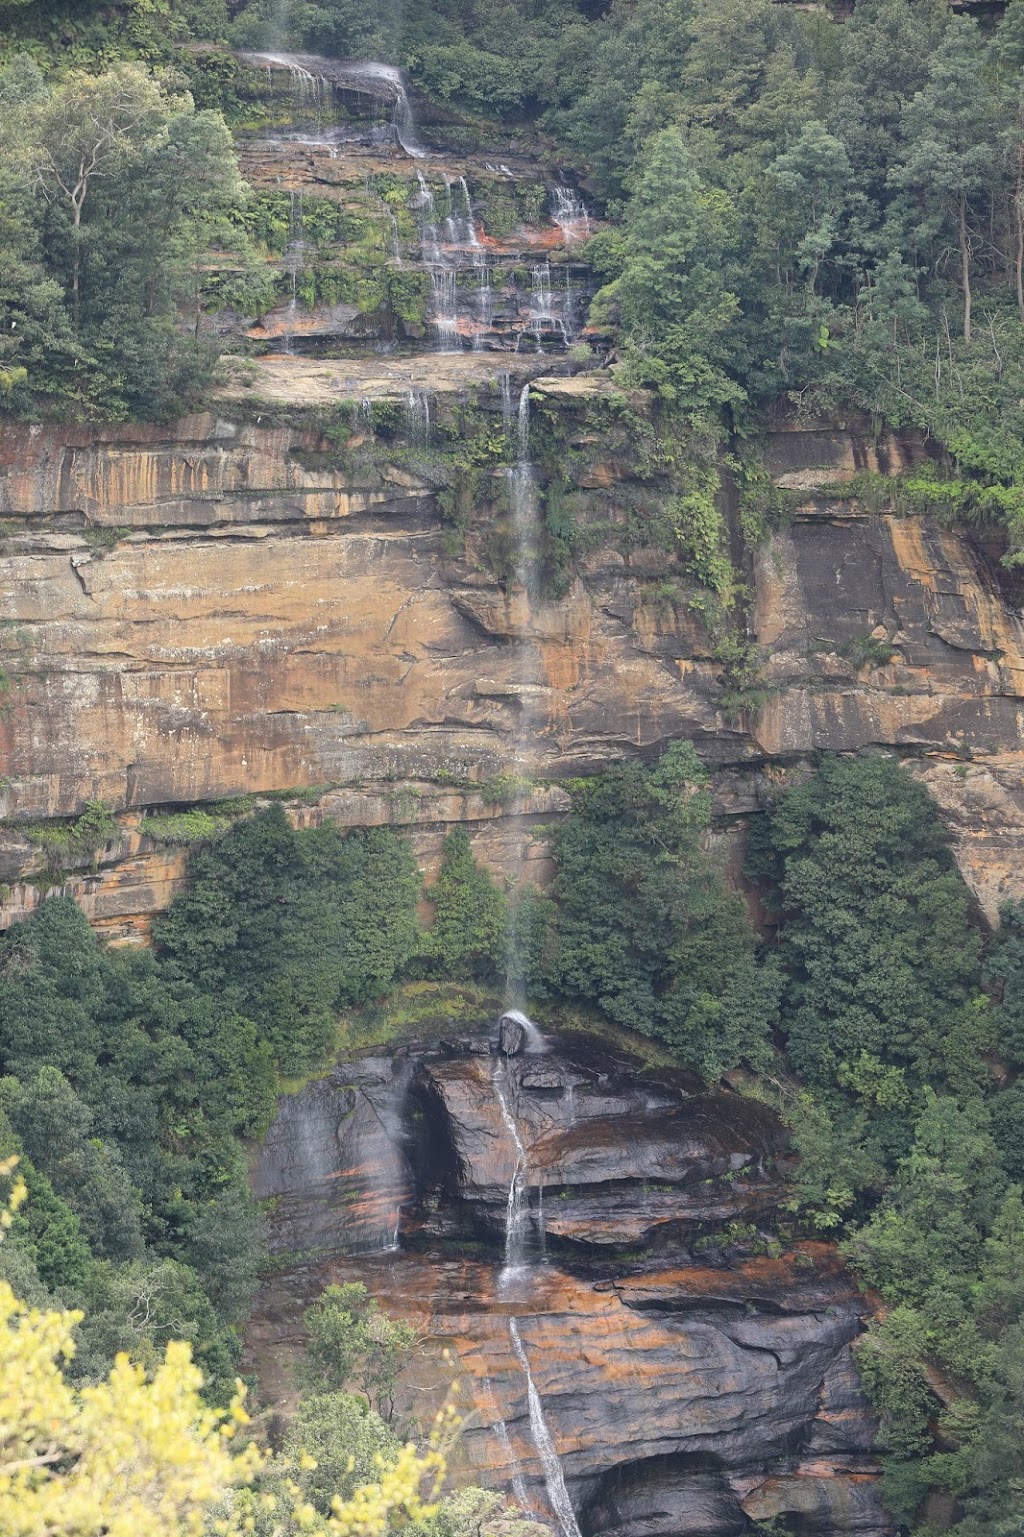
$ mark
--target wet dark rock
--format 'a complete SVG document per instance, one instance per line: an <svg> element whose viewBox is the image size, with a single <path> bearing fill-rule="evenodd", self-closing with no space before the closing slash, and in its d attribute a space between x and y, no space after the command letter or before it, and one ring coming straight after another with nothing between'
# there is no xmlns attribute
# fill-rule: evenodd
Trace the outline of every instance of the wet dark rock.
<svg viewBox="0 0 1024 1537"><path fill-rule="evenodd" d="M723 1471L713 1458L671 1454L621 1465L602 1477L583 1514L581 1525L585 1537L687 1537L691 1532L706 1537L732 1537L749 1529L745 1514Z"/></svg>
<svg viewBox="0 0 1024 1537"><path fill-rule="evenodd" d="M786 1246L773 1236L775 1213L787 1193L776 1162L787 1150L787 1134L765 1105L573 1036L506 1056L418 1046L398 1065L379 1057L339 1066L325 1085L310 1085L302 1098L286 1103L269 1143L261 1189L282 1196L270 1217L278 1250L311 1233L336 1252L269 1281L250 1333L250 1362L271 1380L281 1380L281 1351L293 1349L303 1307L329 1281L362 1280L390 1314L407 1319L433 1346L418 1354L399 1387L420 1416L439 1407L457 1370L457 1410L466 1417L459 1457L467 1477L506 1488L515 1479L534 1515L552 1522L545 1473L531 1424L524 1370L509 1330L513 1318L583 1537L738 1537L756 1522L780 1519L807 1537L889 1537L871 1452L874 1424L856 1377L850 1348L863 1326L864 1304L832 1247L818 1242ZM523 1147L529 1230L524 1264L504 1266L505 1219L518 1150L498 1089ZM388 1219L401 1206L399 1248L389 1251ZM382 1252L352 1254L373 1233ZM455 1364L441 1366L442 1345Z"/></svg>
<svg viewBox="0 0 1024 1537"><path fill-rule="evenodd" d="M499 1029L499 1051L502 1056L513 1057L522 1051L525 1043L525 1031L523 1023L512 1015L506 1015L501 1018Z"/></svg>
<svg viewBox="0 0 1024 1537"><path fill-rule="evenodd" d="M280 1096L277 1115L254 1165L252 1190L260 1199L272 1199L270 1230L272 1252L302 1255L324 1251L353 1253L381 1249L396 1241L400 1210L412 1192L411 1173L403 1144L402 1111L412 1069L408 1061L366 1057L337 1069L330 1077L307 1084L298 1094Z"/></svg>

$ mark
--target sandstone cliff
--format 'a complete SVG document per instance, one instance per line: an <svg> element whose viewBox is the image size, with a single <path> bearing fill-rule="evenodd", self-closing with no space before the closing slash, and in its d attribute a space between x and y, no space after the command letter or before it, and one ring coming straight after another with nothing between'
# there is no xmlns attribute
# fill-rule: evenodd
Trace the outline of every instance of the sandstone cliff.
<svg viewBox="0 0 1024 1537"><path fill-rule="evenodd" d="M930 786L950 820L963 870L987 912L1021 888L1016 855L1024 819L1020 785L1024 636L1014 596L998 583L998 563L964 537L916 517L874 516L816 490L879 460L858 430L775 430L764 448L778 484L800 486L801 507L755 555L750 621L765 684L757 709L733 709L693 582L662 548L637 542L635 502L658 497L625 449L589 426L610 382L545 375L546 361L464 355L416 364L456 442L461 411L498 420L501 373L517 388L532 375L535 409L550 412L571 443L576 541L561 597L543 599L506 580L493 551L503 524L500 477L456 540L441 507L449 468L445 453L351 439L346 458L326 440L336 364L281 356L261 366L256 402L229 394L222 413L163 428L8 427L0 441L2 645L9 684L1 726L6 818L0 874L14 888L3 909L8 919L36 901L40 856L17 831L25 819L75 816L89 800L129 813L123 837L71 883L92 917L115 933L133 934L181 876L181 857L139 837L137 812L265 791L325 787L322 800L299 815L410 824L429 863L451 821L470 821L482 857L500 867L560 804L558 779L686 735L715 769L721 814L755 810L761 788L817 750L892 745ZM529 772L542 786L509 810L475 789L508 772L523 709L530 710ZM365 368L358 385L395 400L395 377ZM914 446L882 444L884 467L900 464Z"/></svg>

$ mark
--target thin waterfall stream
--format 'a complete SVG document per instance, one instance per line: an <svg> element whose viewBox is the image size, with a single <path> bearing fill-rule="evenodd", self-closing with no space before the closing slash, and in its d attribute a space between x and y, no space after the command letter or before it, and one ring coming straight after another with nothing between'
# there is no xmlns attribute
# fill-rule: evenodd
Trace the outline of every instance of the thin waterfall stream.
<svg viewBox="0 0 1024 1537"><path fill-rule="evenodd" d="M492 1079L496 1100L516 1153L506 1203L504 1263L498 1277L497 1293L501 1297L513 1282L521 1289L538 1263L527 1254L529 1216L527 1186L528 1156L510 1098L510 1069L508 1059L499 1055ZM564 1537L581 1537L566 1484L563 1469L515 1317L508 1317L509 1334L515 1356L525 1378L530 1432L542 1467L549 1502ZM541 1030L520 1010L509 1010L501 1017L499 1031L510 1025L522 1032L515 1049L540 1054L548 1049ZM501 1418L494 1427L513 1469L513 1489L522 1504L526 1490L512 1450L506 1423ZM544 1265L543 1189L541 1185L538 1212L540 1248L539 1264Z"/></svg>
<svg viewBox="0 0 1024 1537"><path fill-rule="evenodd" d="M528 1216L526 1204L526 1178L527 1156L506 1092L507 1080L507 1066L499 1060L493 1076L494 1091L504 1123L512 1139L516 1154L506 1204L505 1241L504 1265L499 1277L499 1290L523 1269L525 1257L526 1231Z"/></svg>
<svg viewBox="0 0 1024 1537"><path fill-rule="evenodd" d="M531 645L531 576L538 529L538 512L535 468L530 459L530 384L522 386L514 415L510 390L502 377L503 414L510 437L514 435L515 463L508 472L515 583L523 589L522 617L515 637L516 715L512 748L512 766L515 777L528 789L531 751L536 733L533 649ZM511 1006L524 1003L524 979L519 976L514 937L510 925L506 959L506 1003ZM519 888L524 873L525 855L520 840L517 869L512 872L513 884ZM516 797L518 812L526 809L527 799L521 794ZM522 1013L518 1021L529 1020Z"/></svg>
<svg viewBox="0 0 1024 1537"><path fill-rule="evenodd" d="M534 1382L527 1353L523 1344L516 1319L509 1317L509 1335L515 1354L526 1380L529 1418L532 1437L542 1464L549 1500L561 1528L563 1537L582 1537L566 1485L562 1465L545 1416L542 1400Z"/></svg>

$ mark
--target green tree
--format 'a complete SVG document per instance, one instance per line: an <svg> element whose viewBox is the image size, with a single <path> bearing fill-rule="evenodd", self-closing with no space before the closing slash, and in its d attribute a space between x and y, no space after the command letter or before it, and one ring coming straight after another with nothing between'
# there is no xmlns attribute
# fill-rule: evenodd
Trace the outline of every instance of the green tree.
<svg viewBox="0 0 1024 1537"><path fill-rule="evenodd" d="M71 314L75 326L80 325L82 304L81 285L83 214L97 181L120 174L142 147L165 127L172 105L143 65L121 61L100 77L74 71L36 103L23 137L31 157L31 174L44 199L60 210L69 232Z"/></svg>
<svg viewBox="0 0 1024 1537"><path fill-rule="evenodd" d="M975 245L979 238L978 222L993 188L994 103L985 72L985 48L976 22L964 16L952 17L929 63L928 82L907 105L903 114L904 152L891 177L907 198L907 231L915 245L936 249L951 230L957 246L965 344L972 342L972 276Z"/></svg>
<svg viewBox="0 0 1024 1537"><path fill-rule="evenodd" d="M475 860L467 830L458 827L445 838L442 862L436 884L424 894L434 905L434 920L422 943L428 966L435 975L446 978L493 978L504 959L508 918L508 902L488 871Z"/></svg>
<svg viewBox="0 0 1024 1537"><path fill-rule="evenodd" d="M85 1237L94 1255L123 1260L139 1256L143 1248L143 1198L128 1176L119 1149L91 1135L95 1117L57 1068L43 1066L32 1081L24 1085L11 1078L0 1080L0 1102L30 1159L49 1179L55 1191L74 1207Z"/></svg>
<svg viewBox="0 0 1024 1537"><path fill-rule="evenodd" d="M615 317L625 340L624 355L633 380L653 387L672 406L698 419L743 395L724 367L728 354L725 336L738 310L738 301L722 280L722 259L730 213L727 198L702 183L681 132L675 127L660 132L648 146L636 187L625 214L622 231L606 244L606 269L613 278L595 298L593 318Z"/></svg>
<svg viewBox="0 0 1024 1537"><path fill-rule="evenodd" d="M838 1104L848 1095L868 1107L879 1128L887 1126L897 1148L906 1131L898 1075L911 1087L932 1082L971 1092L986 1076L980 1053L992 1040L989 1014L979 990L980 935L971 926L969 894L954 865L945 834L927 793L890 757L825 758L816 774L784 795L752 836L748 873L769 881L768 899L779 915L779 954L788 978L782 1012L788 1052L798 1073Z"/></svg>
<svg viewBox="0 0 1024 1537"><path fill-rule="evenodd" d="M334 1039L336 1011L384 993L420 946L416 914L420 878L408 843L385 828L341 834L333 824L295 832L279 805L240 823L215 847L195 850L190 860L190 883L153 930L170 969L257 1025L277 1064L289 1072L306 1071L322 1062Z"/></svg>
<svg viewBox="0 0 1024 1537"><path fill-rule="evenodd" d="M710 0L693 10L689 26L691 41L681 75L683 122L709 136L707 155L733 192L797 137L802 122L817 115L819 84L811 66L811 51L797 21L787 8L775 6L770 0Z"/></svg>
<svg viewBox="0 0 1024 1537"><path fill-rule="evenodd" d="M335 1394L354 1386L365 1394L368 1406L390 1421L394 1412L392 1397L396 1375L412 1351L416 1337L410 1326L388 1318L361 1282L329 1285L305 1315L308 1339L300 1374L303 1384L317 1392Z"/></svg>
<svg viewBox="0 0 1024 1537"><path fill-rule="evenodd" d="M706 774L689 743L671 747L652 771L635 764L617 766L573 789L572 812L553 838L558 870L551 892L558 903L547 971L547 984L565 995L594 1002L619 1024L664 1038L688 1062L712 1078L741 1060L764 1063L776 996L774 977L756 966L754 939L739 895L728 890L701 843L711 815Z"/></svg>
<svg viewBox="0 0 1024 1537"><path fill-rule="evenodd" d="M852 172L845 146L817 120L806 123L792 147L776 158L768 168L765 181L765 203L773 210L778 263L784 271L793 258L812 294L817 292L821 269L839 243L843 222L851 202Z"/></svg>

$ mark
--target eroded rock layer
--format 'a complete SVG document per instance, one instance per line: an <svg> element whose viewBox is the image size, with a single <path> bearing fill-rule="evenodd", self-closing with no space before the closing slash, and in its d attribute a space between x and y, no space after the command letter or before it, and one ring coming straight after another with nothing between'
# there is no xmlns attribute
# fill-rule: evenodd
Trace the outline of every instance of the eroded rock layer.
<svg viewBox="0 0 1024 1537"><path fill-rule="evenodd" d="M532 723L524 768L548 782L687 736L716 771L717 809L725 815L756 810L765 765L773 778L814 750L890 745L908 756L949 816L963 870L990 916L1002 898L1021 894L1024 639L1019 612L990 555L919 517L870 516L814 487L869 467L897 468L919 450L895 440L871 449L857 432L775 431L765 451L780 484L799 484L804 506L757 554L751 622L762 663L756 700L735 702L692 578L657 545L638 543L637 498L659 497L621 441L593 424L608 382L542 373L544 358L504 359L466 352L416 363L438 400L500 422L503 400L533 375L534 410L553 413L572 445L575 488L565 505L578 535L561 596L543 599L510 582L501 567L503 470L484 483L482 510L454 541L441 496L446 473L429 454L376 452L351 438L348 459L324 435L324 406L286 407L302 380L331 394L334 365L296 357L265 361L266 410L226 399L224 418L196 417L169 428L10 427L0 441L2 662L9 682L0 725L3 777L5 922L33 906L40 854L17 833L18 820L76 814L93 799L120 811L193 804L233 795L323 786L331 795L302 816L332 815L348 826L390 821L410 825L428 868L451 821L470 823L479 855L496 868L520 868L523 842L544 867L533 828L560 805L556 787L509 807L476 795L473 788L509 771L526 711ZM129 829L68 887L113 934L135 935L172 888L181 861ZM380 364L352 388L394 390Z"/></svg>
<svg viewBox="0 0 1024 1537"><path fill-rule="evenodd" d="M301 1308L328 1282L361 1279L389 1312L413 1322L426 1338L398 1389L421 1415L442 1403L457 1372L456 1402L466 1419L458 1476L512 1488L557 1529L537 1419L541 1414L583 1537L736 1537L777 1516L818 1537L888 1532L870 1449L874 1426L856 1379L849 1347L861 1329L863 1306L832 1249L822 1244L779 1245L772 1235L774 1212L785 1192L776 1163L787 1146L782 1128L764 1107L581 1036L566 1036L546 1052L499 1059L486 1039L404 1048L397 1058L370 1057L345 1065L283 1107L256 1171L256 1190L275 1195L270 1228L286 1267L267 1283L250 1334L250 1355L273 1399L288 1401L290 1361L301 1338ZM525 1154L526 1243L512 1266L505 1251L510 1186L520 1157ZM527 1368L537 1397L531 1413Z"/></svg>

